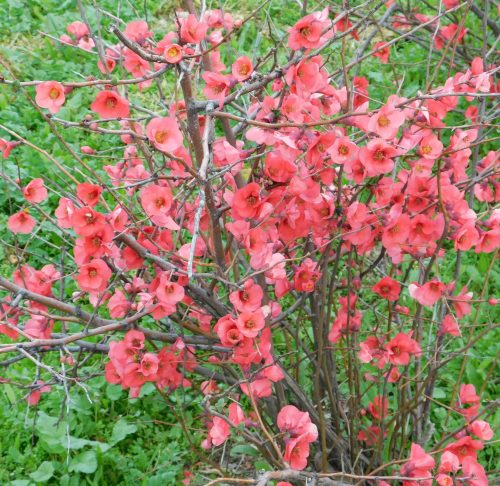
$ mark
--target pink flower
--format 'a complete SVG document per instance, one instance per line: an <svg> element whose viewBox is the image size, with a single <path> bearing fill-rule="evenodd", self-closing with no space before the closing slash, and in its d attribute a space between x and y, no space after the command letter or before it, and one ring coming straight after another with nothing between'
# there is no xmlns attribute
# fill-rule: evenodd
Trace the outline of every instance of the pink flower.
<svg viewBox="0 0 500 486"><path fill-rule="evenodd" d="M160 276L156 287L154 290L156 296L161 303L167 305L174 306L183 299L185 294L184 289L181 285L171 281L170 276L167 272L163 272Z"/></svg>
<svg viewBox="0 0 500 486"><path fill-rule="evenodd" d="M378 112L371 116L368 122L368 130L387 140L393 139L397 134L400 127L405 121L405 115L401 110L397 109L391 104L385 104Z"/></svg>
<svg viewBox="0 0 500 486"><path fill-rule="evenodd" d="M125 36L133 41L137 42L141 45L145 40L153 35L151 31L148 30L148 26L147 22L143 21L133 21L128 23L124 31Z"/></svg>
<svg viewBox="0 0 500 486"><path fill-rule="evenodd" d="M145 336L143 332L134 329L127 332L124 337L123 342L125 348L130 349L136 352L144 348Z"/></svg>
<svg viewBox="0 0 500 486"><path fill-rule="evenodd" d="M101 187L93 184L87 183L81 183L77 185L76 193L78 197L82 202L90 207L94 207L98 203L100 195L102 191Z"/></svg>
<svg viewBox="0 0 500 486"><path fill-rule="evenodd" d="M18 212L10 216L8 219L7 225L10 231L14 233L28 234L31 233L36 224L35 220L25 209Z"/></svg>
<svg viewBox="0 0 500 486"><path fill-rule="evenodd" d="M181 28L180 33L182 41L189 43L197 44L202 41L205 37L206 33L208 29L208 25L203 21L199 22L194 14L190 14L186 19L181 19Z"/></svg>
<svg viewBox="0 0 500 486"><path fill-rule="evenodd" d="M212 425L209 430L209 437L213 445L218 446L223 444L227 439L230 435L230 427L229 423L225 420L219 417L213 417L212 421Z"/></svg>
<svg viewBox="0 0 500 486"><path fill-rule="evenodd" d="M388 342L385 347L388 353L388 357L390 362L395 365L409 365L411 355L419 355L421 351L420 347L416 341L411 338L412 332L411 330L408 334L400 333Z"/></svg>
<svg viewBox="0 0 500 486"><path fill-rule="evenodd" d="M226 315L218 320L218 321L214 327L214 329L218 336L221 342L225 346L235 346L244 339L243 335L240 331L237 325L236 320L229 315Z"/></svg>
<svg viewBox="0 0 500 486"><path fill-rule="evenodd" d="M479 242L479 233L473 224L467 224L457 231L455 235L455 239L454 246L456 250L467 251Z"/></svg>
<svg viewBox="0 0 500 486"><path fill-rule="evenodd" d="M70 199L66 198L60 198L58 208L54 211L58 221L58 225L63 228L72 228L72 223L71 219L73 212L75 208L73 203Z"/></svg>
<svg viewBox="0 0 500 486"><path fill-rule="evenodd" d="M396 149L381 139L373 139L364 147L360 149L359 158L361 162L367 171L367 175L371 177L384 174L391 171L394 167L394 163L392 159L397 153Z"/></svg>
<svg viewBox="0 0 500 486"><path fill-rule="evenodd" d="M461 336L461 331L456 319L450 314L447 314L444 318L442 322L441 327L438 334L449 334L457 337Z"/></svg>
<svg viewBox="0 0 500 486"><path fill-rule="evenodd" d="M431 455L425 453L424 449L420 445L412 443L409 461L401 467L400 472L402 476L408 477L423 478L428 477L428 480L423 480L418 483L422 486L432 486L432 476L431 472L435 465L435 462ZM415 482L413 481L403 481L403 486L414 486Z"/></svg>
<svg viewBox="0 0 500 486"><path fill-rule="evenodd" d="M140 370L143 376L148 377L153 377L157 374L159 366L159 359L157 355L153 353L148 352L143 355L140 364Z"/></svg>
<svg viewBox="0 0 500 486"><path fill-rule="evenodd" d="M234 402L233 402L228 406L229 412L229 419L231 423L237 426L240 424L245 422L246 420L243 410L239 404Z"/></svg>
<svg viewBox="0 0 500 486"><path fill-rule="evenodd" d="M253 65L251 60L246 56L241 56L233 63L232 68L232 72L233 76L237 81L241 82L249 78L253 70Z"/></svg>
<svg viewBox="0 0 500 486"><path fill-rule="evenodd" d="M116 290L109 300L107 306L110 311L110 317L114 319L124 317L131 308L131 304L121 290Z"/></svg>
<svg viewBox="0 0 500 486"><path fill-rule="evenodd" d="M381 42L377 42L373 47L373 51L374 50L378 51L373 53L373 57L376 57L380 59L383 64L387 64L389 62L390 52L390 46L387 46L386 42L382 41Z"/></svg>
<svg viewBox="0 0 500 486"><path fill-rule="evenodd" d="M313 13L304 17L297 22L289 31L288 47L294 50L298 50L302 48L310 49L318 47L328 39L331 35L331 33L322 34L326 29L331 26L331 22L328 19L328 9L325 8L323 11Z"/></svg>
<svg viewBox="0 0 500 486"><path fill-rule="evenodd" d="M260 331L264 328L265 324L265 318L261 308L253 312L244 312L240 314L236 322L236 325L243 336L247 337L252 338L256 337Z"/></svg>
<svg viewBox="0 0 500 486"><path fill-rule="evenodd" d="M433 160L439 158L441 154L443 149L443 145L438 138L433 134L431 134L426 136L421 140L419 150L421 156L427 159Z"/></svg>
<svg viewBox="0 0 500 486"><path fill-rule="evenodd" d="M297 291L306 292L310 293L314 291L315 285L321 276L321 273L316 270L317 263L310 259L311 258L306 258L302 263L295 273L294 278L294 286Z"/></svg>
<svg viewBox="0 0 500 486"><path fill-rule="evenodd" d="M138 55L138 54L127 48L123 50L124 63L123 64L124 68L135 77L141 77L145 75L150 71L150 64ZM151 83L151 80L143 82L146 83Z"/></svg>
<svg viewBox="0 0 500 486"><path fill-rule="evenodd" d="M29 182L22 190L24 196L27 201L34 203L39 203L43 201L48 197L48 193L46 188L45 188L43 179L37 178Z"/></svg>
<svg viewBox="0 0 500 486"><path fill-rule="evenodd" d="M206 84L203 90L204 95L211 100L215 100L219 101L219 107L223 107L224 99L230 91L231 84L231 80L229 76L223 75L219 73L207 71L202 74L202 77Z"/></svg>
<svg viewBox="0 0 500 486"><path fill-rule="evenodd" d="M465 285L461 290L459 294L456 295L452 301L452 304L455 310L456 314L459 319L471 313L471 305L469 301L473 298L473 292L468 292Z"/></svg>
<svg viewBox="0 0 500 486"><path fill-rule="evenodd" d="M471 384L461 384L459 392L459 399L461 404L479 404L480 398L476 393L475 387Z"/></svg>
<svg viewBox="0 0 500 486"><path fill-rule="evenodd" d="M462 462L462 466L463 478L468 478L466 483L470 486L488 486L488 477L487 477L483 467L472 457L465 457Z"/></svg>
<svg viewBox="0 0 500 486"><path fill-rule="evenodd" d="M465 457L470 457L477 461L477 451L483 449L483 443L480 441L472 439L470 436L465 436L461 438L445 447L445 450L451 452L457 456L462 463Z"/></svg>
<svg viewBox="0 0 500 486"><path fill-rule="evenodd" d="M291 468L297 470L303 470L307 465L307 459L309 455L310 451L309 442L303 440L302 441L300 437L296 438L290 439L286 442L286 447L284 457L285 460L289 463Z"/></svg>
<svg viewBox="0 0 500 486"><path fill-rule="evenodd" d="M313 442L318 438L318 433L316 425L312 423L308 412L303 412L294 406L292 405L287 405L281 409L277 417L277 425L281 432L286 432L293 436L299 436L309 442Z"/></svg>
<svg viewBox="0 0 500 486"><path fill-rule="evenodd" d="M250 383L242 383L240 386L241 390L248 396L251 396L256 399L261 398L265 398L271 396L272 392L272 381L267 378L259 378L254 380Z"/></svg>
<svg viewBox="0 0 500 486"><path fill-rule="evenodd" d="M232 210L238 214L242 218L253 218L257 215L261 205L260 194L260 186L256 183L251 183L236 191L234 195L232 203Z"/></svg>
<svg viewBox="0 0 500 486"><path fill-rule="evenodd" d="M58 112L65 101L65 96L64 89L61 83L54 81L47 81L36 86L36 94L35 101L40 107L48 109L53 114Z"/></svg>
<svg viewBox="0 0 500 486"><path fill-rule="evenodd" d="M37 339L50 339L51 335L54 324L54 322L43 316L35 315L25 323L25 332L30 336Z"/></svg>
<svg viewBox="0 0 500 486"><path fill-rule="evenodd" d="M482 440L491 440L494 435L493 431L490 426L486 421L480 420L475 420L468 426L468 431Z"/></svg>
<svg viewBox="0 0 500 486"><path fill-rule="evenodd" d="M173 152L182 146L183 138L175 119L171 118L153 118L148 124L146 128L146 134L151 143L159 150L163 152Z"/></svg>
<svg viewBox="0 0 500 486"><path fill-rule="evenodd" d="M454 482L452 478L450 476L443 474L438 474L436 477L436 483L440 486L453 486Z"/></svg>
<svg viewBox="0 0 500 486"><path fill-rule="evenodd" d="M66 29L68 33L74 36L78 39L89 35L90 33L86 24L80 21L76 21L68 25Z"/></svg>
<svg viewBox="0 0 500 486"><path fill-rule="evenodd" d="M120 96L116 91L104 90L99 93L91 105L91 110L99 114L103 118L125 118L129 116L130 110L128 101Z"/></svg>
<svg viewBox="0 0 500 486"><path fill-rule="evenodd" d="M297 166L291 161L284 157L279 152L275 151L266 154L265 161L265 174L272 180L276 182L287 182L297 173Z"/></svg>
<svg viewBox="0 0 500 486"><path fill-rule="evenodd" d="M163 54L167 61L172 64L176 64L180 62L182 59L182 47L177 44L172 44L165 45L165 48L163 52Z"/></svg>
<svg viewBox="0 0 500 486"><path fill-rule="evenodd" d="M81 146L80 148L81 152L87 155L95 155L96 153L96 151L92 148L89 146Z"/></svg>
<svg viewBox="0 0 500 486"><path fill-rule="evenodd" d="M384 277L374 286L371 289L382 297L390 301L397 301L401 290L401 285L396 281L389 277Z"/></svg>
<svg viewBox="0 0 500 486"><path fill-rule="evenodd" d="M74 230L77 235L86 237L95 235L101 231L105 227L106 223L104 215L89 207L82 207L71 211L71 223Z"/></svg>
<svg viewBox="0 0 500 486"><path fill-rule="evenodd" d="M368 409L373 418L377 420L382 419L386 417L388 412L388 399L381 396L376 396L373 401L373 402L369 404Z"/></svg>
<svg viewBox="0 0 500 486"><path fill-rule="evenodd" d="M37 381L28 395L27 398L28 405L31 406L37 405L41 397L41 393L47 393L51 391L51 386L46 384L42 381Z"/></svg>
<svg viewBox="0 0 500 486"><path fill-rule="evenodd" d="M76 278L78 284L81 289L88 292L95 293L103 292L106 288L112 273L107 264L101 259L94 259L89 263L82 265L79 273Z"/></svg>
<svg viewBox="0 0 500 486"><path fill-rule="evenodd" d="M13 148L18 145L19 145L19 142L11 142L0 138L0 153L2 153L4 159L8 158L12 149Z"/></svg>
<svg viewBox="0 0 500 486"><path fill-rule="evenodd" d="M251 279L245 281L243 290L236 290L230 294L229 299L237 311L242 312L252 312L258 309L261 305L263 294L262 288Z"/></svg>
<svg viewBox="0 0 500 486"><path fill-rule="evenodd" d="M421 305L431 307L440 299L446 289L446 285L436 279L434 279L422 285L417 283L413 283L409 285L408 289L411 297L419 302Z"/></svg>
<svg viewBox="0 0 500 486"><path fill-rule="evenodd" d="M439 469L439 473L446 473L455 472L459 470L460 466L460 462L457 456L451 452L445 450L441 457Z"/></svg>
<svg viewBox="0 0 500 486"><path fill-rule="evenodd" d="M170 187L153 184L144 188L141 192L141 204L148 217L157 225L167 227L173 223L175 224L169 214L173 203L173 199Z"/></svg>

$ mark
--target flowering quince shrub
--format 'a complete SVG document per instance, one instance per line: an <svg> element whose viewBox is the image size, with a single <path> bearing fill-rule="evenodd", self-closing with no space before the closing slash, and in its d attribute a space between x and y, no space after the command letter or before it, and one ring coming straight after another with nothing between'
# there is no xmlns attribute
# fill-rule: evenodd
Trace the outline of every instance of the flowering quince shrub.
<svg viewBox="0 0 500 486"><path fill-rule="evenodd" d="M22 145L32 148L66 180L64 186L48 178L4 179L17 196L4 229L28 255L31 241L56 231L63 247L55 263L20 258L12 274L0 276L2 353L15 361L26 359L37 366L25 398L32 407L66 380L50 357L56 352L76 381L88 380L82 361L96 363L108 383L118 385L136 399L147 382L166 400L173 389L191 389L203 406L204 438L196 445L216 458L224 457L227 444L244 444L268 471L258 473L254 484L302 484L306 480L363 484L486 485L489 477L480 456L493 437L494 402L483 403L483 390L466 381L463 367L477 340L498 328L488 316L497 303L489 284L500 244L500 181L493 120L499 87L489 45L498 29L488 10L449 0L424 13L397 2L365 2L320 8L304 3L304 12L262 56L228 49L246 25L257 21L266 2L246 17L218 9L198 12L190 1L158 32L142 19L125 24L111 22L107 31L77 19L58 34L63 45L95 55L95 70L83 80L24 80L3 60L2 84L18 91L74 160L75 171L60 162L57 156L4 125L0 147L6 165L12 162ZM382 99L363 72L364 61L389 64L399 44L423 43L429 51L428 79L411 97L402 95L403 78L395 80L394 91ZM487 261L479 294L459 285L462 259L469 256ZM257 474L250 462L223 466L227 485L243 476L250 485ZM85 115L79 119L63 118L65 104L81 93ZM466 49L469 18L482 28L481 49ZM457 370L446 397L435 395L449 367ZM80 130L83 142L79 149L65 141L65 130ZM449 70L441 83L432 72L435 63Z"/></svg>

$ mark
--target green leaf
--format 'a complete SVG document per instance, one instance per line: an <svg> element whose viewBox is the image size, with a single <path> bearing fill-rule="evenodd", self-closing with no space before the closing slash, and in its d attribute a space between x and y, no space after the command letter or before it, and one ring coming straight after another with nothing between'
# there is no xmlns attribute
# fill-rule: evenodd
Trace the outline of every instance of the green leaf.
<svg viewBox="0 0 500 486"><path fill-rule="evenodd" d="M111 441L113 444L118 442L124 439L128 435L135 433L137 430L137 426L133 424L128 424L126 420L122 418L115 425L112 432Z"/></svg>
<svg viewBox="0 0 500 486"><path fill-rule="evenodd" d="M16 397L11 385L8 384L8 383L4 383L6 384L3 384L3 389L4 389L9 400L12 405L14 405L16 402Z"/></svg>
<svg viewBox="0 0 500 486"><path fill-rule="evenodd" d="M230 451L230 455L234 457L235 456L243 455L258 456L259 453L257 449L249 445L241 444L233 446Z"/></svg>
<svg viewBox="0 0 500 486"><path fill-rule="evenodd" d="M45 482L49 480L53 476L54 468L51 461L44 461L38 468L37 470L29 475L34 481L38 483L41 482Z"/></svg>
<svg viewBox="0 0 500 486"><path fill-rule="evenodd" d="M79 472L87 474L90 474L96 471L97 467L97 460L95 451L86 451L75 456L71 461L69 465L69 472Z"/></svg>
<svg viewBox="0 0 500 486"><path fill-rule="evenodd" d="M122 390L121 386L118 385L108 384L106 388L106 395L111 401L115 401L119 399L122 395Z"/></svg>

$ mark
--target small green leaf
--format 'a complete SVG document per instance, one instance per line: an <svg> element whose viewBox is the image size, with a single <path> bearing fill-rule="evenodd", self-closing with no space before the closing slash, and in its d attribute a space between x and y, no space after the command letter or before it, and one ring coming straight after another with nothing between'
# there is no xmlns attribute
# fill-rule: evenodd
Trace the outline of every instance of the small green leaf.
<svg viewBox="0 0 500 486"><path fill-rule="evenodd" d="M38 468L37 470L29 475L35 482L39 483L48 481L52 477L54 472L54 468L51 461L44 461Z"/></svg>
<svg viewBox="0 0 500 486"><path fill-rule="evenodd" d="M69 472L79 472L87 474L90 474L96 471L97 467L97 460L95 451L86 451L75 456L71 461L69 465Z"/></svg>
<svg viewBox="0 0 500 486"><path fill-rule="evenodd" d="M111 401L115 401L119 399L122 395L122 390L121 386L118 385L108 384L106 388L106 395Z"/></svg>
<svg viewBox="0 0 500 486"><path fill-rule="evenodd" d="M137 430L137 426L133 424L128 424L125 419L120 419L114 426L111 438L111 443L116 443L124 439L128 435L135 433Z"/></svg>
<svg viewBox="0 0 500 486"><path fill-rule="evenodd" d="M244 455L257 456L259 452L258 451L258 450L253 447L249 445L241 444L237 445L235 445L230 451L230 455L234 457L235 456Z"/></svg>

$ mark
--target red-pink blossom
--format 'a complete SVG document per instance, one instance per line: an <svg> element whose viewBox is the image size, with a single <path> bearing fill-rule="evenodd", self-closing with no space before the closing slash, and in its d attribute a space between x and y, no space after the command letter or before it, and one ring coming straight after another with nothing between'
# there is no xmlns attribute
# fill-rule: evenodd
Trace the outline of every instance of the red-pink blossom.
<svg viewBox="0 0 500 486"><path fill-rule="evenodd" d="M179 63L182 59L182 47L177 44L173 43L166 45L163 54L166 59L169 63L175 64Z"/></svg>
<svg viewBox="0 0 500 486"><path fill-rule="evenodd" d="M81 289L88 292L97 293L103 292L106 288L112 273L106 262L101 259L94 259L89 263L82 265L79 273L76 278L78 284Z"/></svg>
<svg viewBox="0 0 500 486"><path fill-rule="evenodd" d="M459 479L464 479L469 486L488 486L489 483L488 478L483 467L472 457L465 457L462 462L462 469L463 477Z"/></svg>
<svg viewBox="0 0 500 486"><path fill-rule="evenodd" d="M373 53L373 56L379 58L380 60L383 64L387 64L389 62L390 52L390 46L388 46L386 42L382 41L381 41L374 44L373 48L376 52Z"/></svg>
<svg viewBox="0 0 500 486"><path fill-rule="evenodd" d="M242 290L236 290L230 294L229 299L237 311L242 312L252 312L258 309L261 305L263 297L263 289L251 279L245 281Z"/></svg>
<svg viewBox="0 0 500 486"><path fill-rule="evenodd" d="M244 81L249 78L252 73L253 69L253 65L251 60L246 56L240 56L235 61L232 66L232 72L233 76L236 80L240 82Z"/></svg>
<svg viewBox="0 0 500 486"><path fill-rule="evenodd" d="M79 199L86 205L93 208L99 201L99 197L102 192L102 187L94 184L88 183L81 183L77 185L76 192Z"/></svg>
<svg viewBox="0 0 500 486"><path fill-rule="evenodd" d="M377 284L372 287L372 290L378 294L382 297L390 301L397 301L401 290L401 285L395 280L390 277L384 277L378 281Z"/></svg>
<svg viewBox="0 0 500 486"><path fill-rule="evenodd" d="M388 353L388 358L391 363L395 365L409 365L411 355L419 355L421 351L420 347L416 341L411 338L412 333L411 331L407 334L400 332L384 346Z"/></svg>
<svg viewBox="0 0 500 486"><path fill-rule="evenodd" d="M265 318L263 313L261 309L251 312L244 312L239 315L236 321L236 325L243 336L247 337L252 338L256 337L260 331L264 328L265 324Z"/></svg>
<svg viewBox="0 0 500 486"><path fill-rule="evenodd" d="M364 147L359 151L359 158L364 167L366 168L368 176L372 177L392 171L394 164L393 158L397 152L395 148L383 140L381 139L373 139Z"/></svg>
<svg viewBox="0 0 500 486"><path fill-rule="evenodd" d="M425 453L424 449L419 444L412 443L411 448L410 458L400 469L401 475L405 477L428 478L424 480L419 481L419 484L423 486L432 486L432 474L431 472L435 465L435 461L431 455ZM414 481L408 480L403 481L403 486L414 486Z"/></svg>
<svg viewBox="0 0 500 486"><path fill-rule="evenodd" d="M36 225L36 221L29 213L27 209L18 212L12 215L8 218L7 225L10 231L14 233L27 234L31 233Z"/></svg>
<svg viewBox="0 0 500 486"><path fill-rule="evenodd" d="M170 211L173 203L173 199L170 187L153 184L145 187L141 192L141 204L148 217L156 224L163 227L171 227L172 225L176 226L170 215Z"/></svg>
<svg viewBox="0 0 500 486"><path fill-rule="evenodd" d="M72 227L77 235L86 237L94 235L101 231L106 224L106 221L104 215L89 207L83 207L72 210L70 217Z"/></svg>
<svg viewBox="0 0 500 486"><path fill-rule="evenodd" d="M58 112L65 101L65 97L64 88L61 83L54 81L50 81L41 83L36 86L36 94L35 101L40 107L48 109L53 114Z"/></svg>
<svg viewBox="0 0 500 486"><path fill-rule="evenodd" d="M208 27L205 21L198 21L194 14L189 14L186 19L180 19L181 27L180 32L181 38L184 42L189 43L197 44L202 41L205 37Z"/></svg>
<svg viewBox="0 0 500 486"><path fill-rule="evenodd" d="M369 131L373 132L384 139L389 140L393 139L397 134L400 127L405 121L405 116L403 112L392 105L388 103L370 117L367 127Z"/></svg>
<svg viewBox="0 0 500 486"><path fill-rule="evenodd" d="M475 420L469 425L467 430L471 433L477 437L482 440L491 440L494 435L493 431L490 426L486 421L482 420Z"/></svg>
<svg viewBox="0 0 500 486"><path fill-rule="evenodd" d="M429 281L422 285L415 282L409 285L408 289L411 297L415 299L421 305L430 307L434 305L442 296L446 288L445 284L436 279L432 279L434 280Z"/></svg>
<svg viewBox="0 0 500 486"><path fill-rule="evenodd" d="M331 36L331 32L327 31L328 27L331 27L331 23L328 19L328 9L325 8L323 11L310 14L300 19L293 27L289 29L288 45L291 49L296 50L303 48L310 49L318 47L327 40Z"/></svg>
<svg viewBox="0 0 500 486"><path fill-rule="evenodd" d="M29 182L22 190L24 196L27 201L34 203L39 203L43 201L48 197L48 193L46 188L45 188L43 179L37 178Z"/></svg>
<svg viewBox="0 0 500 486"><path fill-rule="evenodd" d="M151 143L159 150L163 152L173 152L182 146L183 138L175 119L171 118L153 118L148 124L146 128L146 134Z"/></svg>
<svg viewBox="0 0 500 486"><path fill-rule="evenodd" d="M118 94L117 92L109 90L100 91L91 105L91 110L99 114L103 118L124 118L128 117L130 113L129 102Z"/></svg>

